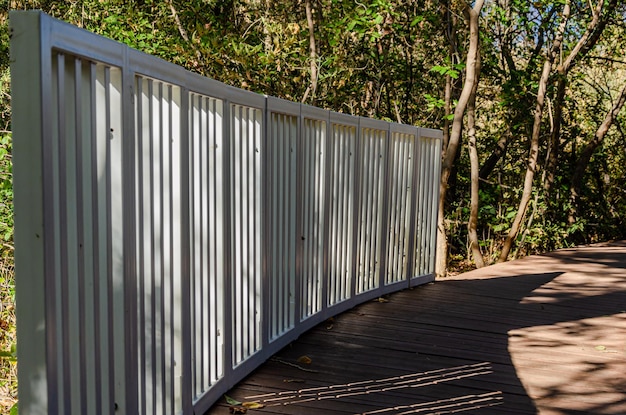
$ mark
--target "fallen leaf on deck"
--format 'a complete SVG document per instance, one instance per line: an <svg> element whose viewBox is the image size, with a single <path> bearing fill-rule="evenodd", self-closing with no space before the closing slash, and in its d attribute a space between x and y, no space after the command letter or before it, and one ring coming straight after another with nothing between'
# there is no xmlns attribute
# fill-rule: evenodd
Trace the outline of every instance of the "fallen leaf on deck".
<svg viewBox="0 0 626 415"><path fill-rule="evenodd" d="M229 408L229 412L233 414L243 414L247 413L247 409L246 407L238 406L230 406Z"/></svg>
<svg viewBox="0 0 626 415"><path fill-rule="evenodd" d="M386 303L390 301L382 297L380 297L375 301L378 301L380 303Z"/></svg>
<svg viewBox="0 0 626 415"><path fill-rule="evenodd" d="M244 402L243 401L242 406L249 409L259 409L264 408L264 405L259 403L260 402Z"/></svg>
<svg viewBox="0 0 626 415"><path fill-rule="evenodd" d="M309 357L305 355L300 357L297 360L297 362L304 364L310 364L312 363L312 359Z"/></svg>
<svg viewBox="0 0 626 415"><path fill-rule="evenodd" d="M238 406L236 405L241 405L241 402L234 399L227 395L224 395L224 397L226 401L229 405L233 405Z"/></svg>
<svg viewBox="0 0 626 415"><path fill-rule="evenodd" d="M595 347L596 350L601 351L605 351L606 349L606 347L601 345L599 345Z"/></svg>

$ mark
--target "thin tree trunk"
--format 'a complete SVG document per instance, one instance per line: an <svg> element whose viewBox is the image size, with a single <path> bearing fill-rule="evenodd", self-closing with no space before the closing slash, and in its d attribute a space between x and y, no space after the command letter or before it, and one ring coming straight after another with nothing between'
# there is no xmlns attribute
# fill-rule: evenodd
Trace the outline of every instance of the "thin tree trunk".
<svg viewBox="0 0 626 415"><path fill-rule="evenodd" d="M446 81L444 93L444 110L446 116L451 113L452 91L453 88L452 83L452 79L450 75L446 75ZM446 117L444 118L443 137L443 149L445 150L448 146L450 139L450 120Z"/></svg>
<svg viewBox="0 0 626 415"><path fill-rule="evenodd" d="M172 0L166 0L176 24L178 30L181 36L186 42L190 44L191 48L193 49L198 60L197 64L199 65L201 64L202 56L196 45L190 40L188 35L180 20L179 16L176 9L173 4Z"/></svg>
<svg viewBox="0 0 626 415"><path fill-rule="evenodd" d="M556 99L553 101L554 105L554 113L553 117L554 121L554 125L551 132L550 143L550 151L547 157L545 181L543 185L546 193L546 199L550 200L549 194L555 179L556 171L558 166L558 162L560 149L560 136L562 121L563 106L567 84L567 74L561 73L558 80L557 87L557 92Z"/></svg>
<svg viewBox="0 0 626 415"><path fill-rule="evenodd" d="M437 276L442 277L446 275L447 259L447 239L444 219L446 194L448 187L448 182L459 144L463 125L463 118L476 81L477 71L477 62L479 50L479 15L485 0L477 0L472 8L464 2L466 16L469 26L469 46L467 54L464 85L455 110L449 142L443 159L438 210L438 227L435 272Z"/></svg>
<svg viewBox="0 0 626 415"><path fill-rule="evenodd" d="M545 100L546 90L552 66L552 59L546 59L540 79L535 111L533 129L530 146L529 157L527 163L527 168L524 181L523 191L515 218L503 245L503 249L499 258L500 262L506 261L514 240L519 232L523 220L530 200L532 195L532 187L537 164L539 148L540 128Z"/></svg>
<svg viewBox="0 0 626 415"><path fill-rule="evenodd" d="M315 25L311 3L311 0L305 0L305 6L309 35L310 63L310 85L307 89L302 100L303 103L308 99L309 92L313 101L315 100L318 80L317 53L316 43L314 31L315 29Z"/></svg>
<svg viewBox="0 0 626 415"><path fill-rule="evenodd" d="M597 41L608 20L608 15L612 12L616 5L616 0L612 0L607 9L607 13L603 16L601 15L603 3L599 1L592 13L593 17L591 22L589 23L586 31L562 64L558 66L558 78L556 99L554 101L554 124L551 134L550 151L547 157L545 181L544 182L544 189L548 195L554 182L555 174L557 168L560 148L560 135L562 120L563 105L568 82L567 75L573 65L588 53Z"/></svg>
<svg viewBox="0 0 626 415"><path fill-rule="evenodd" d="M448 40L448 55L450 59L450 62L454 62L454 58L457 50L453 16L450 10L450 0L446 0L442 1L443 11L443 19L445 23L444 35ZM444 99L444 110L446 116L451 113L452 111L452 100L453 82L452 78L448 73L445 78ZM442 158L446 148L447 149L450 137L450 120L445 116L443 123L444 123L443 129Z"/></svg>
<svg viewBox="0 0 626 415"><path fill-rule="evenodd" d="M446 200L440 196L438 210L435 272L438 277L446 276L448 243L447 240L447 230L445 222L445 210ZM444 31L444 35L448 40L448 52L452 63L456 49L453 23L452 22L452 14L450 11L450 0L442 0L443 11L445 26ZM444 100L444 108L446 116L451 112L452 94L453 85L451 76L448 74L445 79ZM450 141L450 120L445 116L444 121L441 158L444 158L446 150Z"/></svg>
<svg viewBox="0 0 626 415"><path fill-rule="evenodd" d="M536 170L539 148L539 143L541 124L547 88L548 83L552 69L552 65L556 57L560 50L564 32L569 18L571 8L568 0L565 5L563 10L562 19L556 34L553 45L549 53L544 62L538 90L534 115L534 120L529 155L522 194L515 218L504 242L501 254L499 258L499 262L506 261L513 245L513 243L518 234L525 216L527 208L531 198L534 177Z"/></svg>
<svg viewBox="0 0 626 415"><path fill-rule="evenodd" d="M510 133L506 134L503 134L498 141L495 148L483 165L480 169L479 174L479 178L483 180L487 180L489 176L494 169L498 161L503 157L507 150L511 135Z"/></svg>
<svg viewBox="0 0 626 415"><path fill-rule="evenodd" d="M575 223L580 201L580 193L582 186L582 181L586 170L592 156L596 149L602 145L605 136L619 113L626 103L626 85L625 85L610 111L606 115L603 121L594 135L594 138L586 145L578 159L571 181L570 192L570 196L571 208L568 220L570 224Z"/></svg>
<svg viewBox="0 0 626 415"><path fill-rule="evenodd" d="M480 72L480 53L477 56L475 81L473 87L471 97L468 103L467 113L468 119L468 146L471 170L470 175L471 185L470 208L470 214L468 224L468 236L473 259L477 268L485 267L484 260L480 248L477 232L477 228L479 205L479 167L478 154L476 146L476 133L475 116L476 110L475 106L476 100L476 94Z"/></svg>
<svg viewBox="0 0 626 415"><path fill-rule="evenodd" d="M540 81L536 104L530 150L523 191L514 221L505 240L499 261L506 261L515 239L519 232L531 198L533 181L537 163L540 131L547 85L551 72L552 65L561 51L561 47L565 30L571 11L571 3L567 0L564 5L561 24L557 30L552 46L545 61ZM592 11L592 18L585 31L566 58L558 65L557 72L566 77L568 72L576 61L591 50L599 38L617 5L617 0L610 0L603 16L602 12L604 5L604 1L598 1L596 7Z"/></svg>

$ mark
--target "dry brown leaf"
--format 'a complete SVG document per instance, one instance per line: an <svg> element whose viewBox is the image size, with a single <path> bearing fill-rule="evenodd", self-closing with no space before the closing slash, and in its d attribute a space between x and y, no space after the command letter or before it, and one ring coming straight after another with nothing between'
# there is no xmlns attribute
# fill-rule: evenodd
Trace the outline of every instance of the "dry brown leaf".
<svg viewBox="0 0 626 415"><path fill-rule="evenodd" d="M300 357L297 360L297 362L304 364L310 364L312 363L312 359L309 357L305 355Z"/></svg>
<svg viewBox="0 0 626 415"><path fill-rule="evenodd" d="M382 297L380 297L375 301L378 301L380 303L386 303L390 301Z"/></svg>
<svg viewBox="0 0 626 415"><path fill-rule="evenodd" d="M247 408L242 406L230 406L229 408L229 412L233 414L246 414L247 412Z"/></svg>

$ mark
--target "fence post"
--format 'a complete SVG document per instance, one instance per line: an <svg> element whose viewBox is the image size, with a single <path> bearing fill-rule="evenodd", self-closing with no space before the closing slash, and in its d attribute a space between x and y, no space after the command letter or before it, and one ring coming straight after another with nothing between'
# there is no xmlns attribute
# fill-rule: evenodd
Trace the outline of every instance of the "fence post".
<svg viewBox="0 0 626 415"><path fill-rule="evenodd" d="M18 327L16 333L21 346L17 349L20 366L18 373L20 412L35 415L53 413L57 406L57 394L50 380L56 378L53 356L47 356L54 342L54 328L49 326L50 320L45 317L56 312L55 304L46 300L46 290L51 288L49 279L55 277L46 272L54 265L44 262L45 251L51 248L46 242L45 216L51 214L44 209L44 193L52 191L46 186L51 180L43 175L46 152L44 135L51 135L43 127L51 116L44 103L50 102L51 86L42 80L51 76L50 56L43 56L44 45L46 38L43 34L42 21L38 13L31 12L18 15L11 11L10 18L11 45L12 105L13 153L13 174L15 225L15 268L20 277L15 279Z"/></svg>

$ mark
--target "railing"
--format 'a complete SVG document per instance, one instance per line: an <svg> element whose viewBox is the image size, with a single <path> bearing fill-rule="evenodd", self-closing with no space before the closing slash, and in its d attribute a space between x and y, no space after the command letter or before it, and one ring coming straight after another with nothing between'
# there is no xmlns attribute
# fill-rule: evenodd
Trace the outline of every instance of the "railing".
<svg viewBox="0 0 626 415"><path fill-rule="evenodd" d="M18 340L20 410L29 414L83 414L110 413L147 414L202 413L224 392L300 334L334 314L381 295L432 280L441 132L340 114L235 89L36 12L16 12L11 15Z"/></svg>

